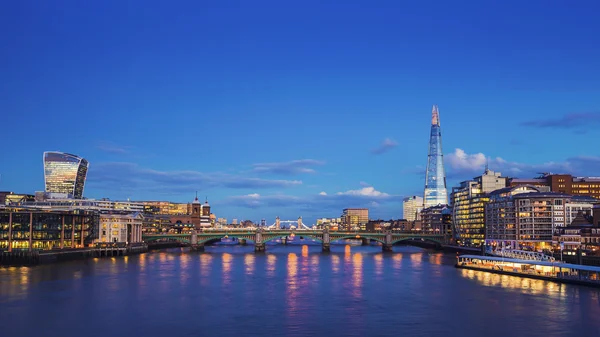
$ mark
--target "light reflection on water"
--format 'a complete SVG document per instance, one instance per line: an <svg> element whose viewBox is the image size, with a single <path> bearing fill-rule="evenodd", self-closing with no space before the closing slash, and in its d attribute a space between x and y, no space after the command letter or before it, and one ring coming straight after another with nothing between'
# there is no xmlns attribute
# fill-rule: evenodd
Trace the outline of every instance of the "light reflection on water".
<svg viewBox="0 0 600 337"><path fill-rule="evenodd" d="M380 247L336 246L331 253L321 254L317 247L303 245L271 247L265 254L255 254L251 247L228 247L205 253L170 250L123 258L106 258L27 268L0 268L0 303L7 308L0 317L0 324L7 326L27 320L44 321L44 325L20 324L19 332L10 336L31 336L61 330L61 319L45 319L50 309L68 317L74 331L86 331L87 336L125 335L166 336L176 327L179 335L233 336L241 335L297 336L337 335L350 336L397 335L399 331L408 336L506 336L506 326L515 331L528 331L528 336L600 335L600 293L596 289L453 268L454 257L436 253L429 254L414 248L394 247L395 253L382 253ZM97 317L102 317L111 324L95 324ZM468 330L464 326L464 317L470 317Z"/></svg>

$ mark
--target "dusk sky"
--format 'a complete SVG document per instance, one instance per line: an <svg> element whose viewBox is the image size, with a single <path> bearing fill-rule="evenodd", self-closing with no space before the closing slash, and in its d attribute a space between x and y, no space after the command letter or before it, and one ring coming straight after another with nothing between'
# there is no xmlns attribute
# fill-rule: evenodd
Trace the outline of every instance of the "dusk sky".
<svg viewBox="0 0 600 337"><path fill-rule="evenodd" d="M209 200L217 217L274 221L276 215L290 221L302 215L308 225L318 217L337 217L345 207L369 207L373 218L402 218L401 197L423 194L432 104L439 104L448 188L483 172L487 156L490 168L509 176L529 178L540 172L569 173L585 176L600 176L600 37L600 1L386 1L5 1L0 4L0 104L2 144L0 151L0 190L28 193L44 190L42 152L59 150L88 158L90 165L84 196L91 198L191 201L196 193Z"/></svg>

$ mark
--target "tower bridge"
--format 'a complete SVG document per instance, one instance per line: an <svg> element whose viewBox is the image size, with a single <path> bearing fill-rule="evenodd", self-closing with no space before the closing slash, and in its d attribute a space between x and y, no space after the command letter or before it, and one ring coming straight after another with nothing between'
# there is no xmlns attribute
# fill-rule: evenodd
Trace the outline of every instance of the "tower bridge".
<svg viewBox="0 0 600 337"><path fill-rule="evenodd" d="M144 234L142 238L144 242L161 241L167 240L176 241L191 246L193 250L203 251L205 245L219 240L226 237L241 239L253 242L255 247L255 252L260 252L265 251L265 244L270 241L287 237L291 235L300 235L306 238L314 239L322 244L322 251L329 252L331 242L346 239L355 239L372 240L381 243L383 251L392 251L392 246L396 243L404 241L415 240L432 242L440 246L445 242L445 235L394 231L372 232L342 231L331 231L328 229L319 230L315 229L266 229L262 228L253 230L243 228L237 229L210 229L208 228L187 233L177 234Z"/></svg>
<svg viewBox="0 0 600 337"><path fill-rule="evenodd" d="M304 224L302 220L302 216L301 216L296 220L282 220L278 217L276 217L275 223L274 223L266 228L272 230L277 229L281 229L286 227L287 226L282 226L282 224L287 224L290 229L294 228L299 229L307 229L309 230L313 228Z"/></svg>

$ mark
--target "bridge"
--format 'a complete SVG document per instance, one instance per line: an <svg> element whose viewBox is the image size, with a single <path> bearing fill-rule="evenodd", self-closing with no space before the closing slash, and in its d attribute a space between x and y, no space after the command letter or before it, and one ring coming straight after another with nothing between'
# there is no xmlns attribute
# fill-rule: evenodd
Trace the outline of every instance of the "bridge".
<svg viewBox="0 0 600 337"><path fill-rule="evenodd" d="M204 230L178 234L145 234L141 237L145 243L159 240L162 241L166 240L175 241L191 246L193 250L203 251L206 244L219 241L223 238L233 238L254 242L255 252L261 252L265 250L265 244L270 241L278 239L286 240L290 236L299 236L316 240L322 244L322 250L326 252L330 251L330 244L335 241L346 239L359 239L365 241L375 241L381 243L383 251L391 251L394 244L399 242L412 240L427 241L440 246L446 241L444 235L422 233L391 231L376 232L338 231L330 231L329 229L319 230L312 229L306 230L293 230L277 229L273 230L257 229L202 229Z"/></svg>

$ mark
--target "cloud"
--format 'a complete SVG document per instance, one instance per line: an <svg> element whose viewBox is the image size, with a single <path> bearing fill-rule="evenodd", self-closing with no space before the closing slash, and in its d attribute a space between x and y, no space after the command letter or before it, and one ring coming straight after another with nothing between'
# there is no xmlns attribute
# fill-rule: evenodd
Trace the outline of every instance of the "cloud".
<svg viewBox="0 0 600 337"><path fill-rule="evenodd" d="M597 175L600 170L600 156L577 156L570 157L563 161L552 161L538 164L513 162L504 159L500 157L488 158L489 168L495 171L499 171L505 176L528 178L536 176L543 172L560 173L571 174L577 176L592 176ZM468 178L482 173L485 167L486 161L486 156L482 153L469 154L457 147L454 152L445 156L445 160L446 168L449 176Z"/></svg>
<svg viewBox="0 0 600 337"><path fill-rule="evenodd" d="M596 112L591 112L589 113L570 113L558 118L541 119L522 122L521 125L524 126L540 128L576 129L579 128L586 129L591 124L600 124L600 113Z"/></svg>
<svg viewBox="0 0 600 337"><path fill-rule="evenodd" d="M377 155L382 154L389 151L395 147L399 145L397 142L389 138L387 138L383 140L383 142L376 148L371 150L371 153Z"/></svg>
<svg viewBox="0 0 600 337"><path fill-rule="evenodd" d="M108 162L90 166L88 177L88 185L99 190L136 192L145 191L168 194L175 193L181 193L212 188L251 189L284 188L300 185L303 181L295 180L287 180L265 179L218 172L180 171L161 171L141 167L134 163L122 162Z"/></svg>
<svg viewBox="0 0 600 337"><path fill-rule="evenodd" d="M364 187L369 187L372 185L366 182L362 181L358 183L360 184L360 185Z"/></svg>
<svg viewBox="0 0 600 337"><path fill-rule="evenodd" d="M253 171L257 173L268 174L282 174L286 175L297 174L316 173L316 170L311 167L325 165L325 162L317 160L311 159L303 159L301 160L295 160L286 162L266 163L259 163L253 165Z"/></svg>
<svg viewBox="0 0 600 337"><path fill-rule="evenodd" d="M332 212L340 212L343 208L360 207L379 207L385 204L396 203L400 205L402 196L397 196L379 191L372 187L366 187L358 190L352 190L330 194L323 191L316 195L300 196L294 196L282 194L260 195L255 193L246 195L228 197L219 203L229 206L235 206L255 209L259 208L288 207L297 210L317 210L321 213Z"/></svg>
<svg viewBox="0 0 600 337"><path fill-rule="evenodd" d="M95 147L98 149L104 152L116 154L125 154L129 153L128 147L122 146L117 145L111 142L101 142Z"/></svg>
<svg viewBox="0 0 600 337"><path fill-rule="evenodd" d="M389 197L389 194L378 191L373 187L364 187L364 188L357 190L351 190L344 192L338 192L337 195L357 196L370 197Z"/></svg>

